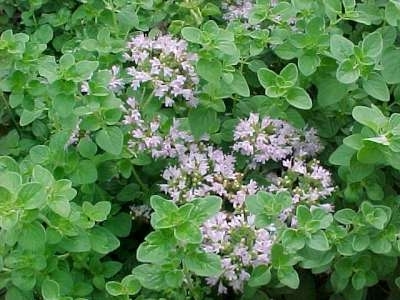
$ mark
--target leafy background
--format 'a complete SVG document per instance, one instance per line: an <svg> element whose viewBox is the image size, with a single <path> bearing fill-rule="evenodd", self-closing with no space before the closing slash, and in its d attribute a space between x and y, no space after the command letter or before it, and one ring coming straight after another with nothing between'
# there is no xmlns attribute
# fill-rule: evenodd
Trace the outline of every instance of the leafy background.
<svg viewBox="0 0 400 300"><path fill-rule="evenodd" d="M0 121L0 192L1 196L0 223L0 283L5 299L158 299L250 299L291 299L300 297L306 299L398 299L399 271L399 183L400 123L398 102L400 95L400 54L398 34L400 5L396 0L240 1L170 1L88 0L84 1L4 0L0 2ZM198 142L207 133L208 143L228 152L234 141L235 126L252 113L283 120L295 128L315 128L324 148L317 158L332 173L336 191L320 203L335 206L332 212L312 208L313 203L302 203L293 212L298 225L283 223L276 227L276 236L269 263L247 270L251 275L240 293L229 288L228 295L219 295L216 287L209 287L204 278L221 273L221 261L217 255L203 252L198 227L222 209L234 210L214 195L176 206L161 189L162 172L171 161L154 159L148 151L133 151L129 146L132 136L131 128L123 122L128 97L151 99L146 103L140 102L140 109L148 125L155 115L161 115L161 134L167 134L174 118L182 120L183 126ZM179 98L171 108L156 98L149 86L135 91L128 86L129 76L124 73L129 66L124 56L129 40L141 33L153 39L166 34L187 41L188 51L198 54L194 68L200 79L195 90L199 103L195 108ZM260 192L246 200L245 212L255 216L257 228L265 228L265 217L276 225L285 203L279 196ZM283 174L285 168L270 161L246 175L261 185L266 184L265 176L271 169ZM125 81L123 89L115 90L109 87L117 75L112 66L118 66ZM246 160L237 158L236 171L244 172ZM138 216L135 212L140 205L146 205ZM293 179L294 184L301 181L301 176ZM247 5L249 10L236 10Z"/></svg>

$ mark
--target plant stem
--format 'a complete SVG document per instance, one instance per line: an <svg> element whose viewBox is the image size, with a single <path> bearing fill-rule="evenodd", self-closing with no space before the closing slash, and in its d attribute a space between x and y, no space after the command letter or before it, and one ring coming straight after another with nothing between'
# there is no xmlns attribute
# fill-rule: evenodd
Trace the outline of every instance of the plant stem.
<svg viewBox="0 0 400 300"><path fill-rule="evenodd" d="M132 167L132 173L135 179L142 189L147 192L149 191L149 189L140 178L138 174L135 169L135 167Z"/></svg>
<svg viewBox="0 0 400 300"><path fill-rule="evenodd" d="M191 294L190 296L195 300L201 300L197 298L197 297L196 293L195 293L193 284L192 279L189 273L186 268L185 266L183 269L184 274L187 284L187 286Z"/></svg>
<svg viewBox="0 0 400 300"><path fill-rule="evenodd" d="M21 133L18 122L17 122L15 118L11 107L10 107L8 102L6 98L5 97L3 92L1 92L0 95L0 97L4 104L9 114L11 120L15 127L15 128L21 138Z"/></svg>

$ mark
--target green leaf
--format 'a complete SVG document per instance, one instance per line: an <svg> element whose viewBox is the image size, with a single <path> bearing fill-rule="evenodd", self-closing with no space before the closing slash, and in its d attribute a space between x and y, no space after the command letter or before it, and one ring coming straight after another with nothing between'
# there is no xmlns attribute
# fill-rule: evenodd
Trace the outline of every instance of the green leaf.
<svg viewBox="0 0 400 300"><path fill-rule="evenodd" d="M97 145L93 142L91 138L87 136L84 137L79 140L79 142L77 148L79 152L79 154L86 158L91 158L96 154L97 150Z"/></svg>
<svg viewBox="0 0 400 300"><path fill-rule="evenodd" d="M384 78L388 84L395 84L400 83L400 60L398 59L400 56L400 49L399 49L390 48L385 51L384 52L382 58L382 63L383 67L382 70L382 74Z"/></svg>
<svg viewBox="0 0 400 300"><path fill-rule="evenodd" d="M6 135L1 137L0 140L0 155L6 155L10 154L15 155L20 151L19 147L24 145L21 144L21 143L20 136L16 130L15 129L11 129Z"/></svg>
<svg viewBox="0 0 400 300"><path fill-rule="evenodd" d="M46 169L39 165L35 165L32 172L32 180L37 182L40 183L46 187L49 187L53 185L55 181L53 175Z"/></svg>
<svg viewBox="0 0 400 300"><path fill-rule="evenodd" d="M364 234L356 233L353 238L352 245L354 250L358 252L364 251L368 247L370 243L370 239L368 235Z"/></svg>
<svg viewBox="0 0 400 300"><path fill-rule="evenodd" d="M330 155L329 160L330 163L335 165L346 166L350 166L350 162L353 156L356 152L357 151L351 148L346 145L342 144Z"/></svg>
<svg viewBox="0 0 400 300"><path fill-rule="evenodd" d="M136 267L132 270L132 273L135 278L139 280L140 284L145 288L152 290L164 290L167 285L165 277L165 271L163 271L159 265L142 264Z"/></svg>
<svg viewBox="0 0 400 300"><path fill-rule="evenodd" d="M50 157L50 150L48 146L44 145L36 145L29 150L29 155L31 159L34 164L39 164L43 163L49 159Z"/></svg>
<svg viewBox="0 0 400 300"><path fill-rule="evenodd" d="M0 195L2 202L4 202L6 204L12 204L10 203L13 199L13 195L7 188L0 186Z"/></svg>
<svg viewBox="0 0 400 300"><path fill-rule="evenodd" d="M111 154L118 155L122 152L123 142L123 134L120 128L115 126L110 126L100 130L96 135L96 142L99 146L102 149L107 152Z"/></svg>
<svg viewBox="0 0 400 300"><path fill-rule="evenodd" d="M375 106L373 104L371 108L364 106L357 106L353 108L352 115L355 120L361 124L365 125L373 130L377 133L380 129L384 127L388 121L387 119L380 110Z"/></svg>
<svg viewBox="0 0 400 300"><path fill-rule="evenodd" d="M12 284L18 288L23 291L31 291L33 290L35 285L36 285L36 277L33 271L33 270L24 268L26 269L21 269L16 272L12 272L11 275L11 280ZM32 297L31 297L27 299L32 299Z"/></svg>
<svg viewBox="0 0 400 300"><path fill-rule="evenodd" d="M329 243L327 238L324 232L320 230L315 233L311 235L311 236L307 241L307 245L311 248L320 251L326 251L330 249Z"/></svg>
<svg viewBox="0 0 400 300"><path fill-rule="evenodd" d="M89 160L81 160L77 166L74 172L71 176L71 180L76 184L80 185L94 183L98 178L98 174L96 166L93 161Z"/></svg>
<svg viewBox="0 0 400 300"><path fill-rule="evenodd" d="M254 195L248 196L245 201L246 207L249 211L255 215L265 213L268 215L275 215L280 213L284 209L291 205L291 196L286 193L280 193L280 196L276 195L262 191L261 191Z"/></svg>
<svg viewBox="0 0 400 300"><path fill-rule="evenodd" d="M97 61L89 61L83 60L85 61L80 61L71 67L65 75L67 79L72 80L77 83L90 79L94 71L98 68L99 62Z"/></svg>
<svg viewBox="0 0 400 300"><path fill-rule="evenodd" d="M386 4L385 11L385 19L390 26L396 27L400 18L400 9L399 5L395 2L389 2Z"/></svg>
<svg viewBox="0 0 400 300"><path fill-rule="evenodd" d="M197 252L195 253L188 253L184 259L184 263L188 269L198 276L211 277L218 277L222 273L222 269L220 257L216 254L210 253Z"/></svg>
<svg viewBox="0 0 400 300"><path fill-rule="evenodd" d="M179 288L181 287L183 282L184 276L184 274L182 270L172 270L167 272L166 272L165 276L166 282L168 286L169 287L174 289Z"/></svg>
<svg viewBox="0 0 400 300"><path fill-rule="evenodd" d="M62 201L60 200L68 201L73 200L77 193L77 191L71 187L73 183L69 180L65 179L61 179L61 180L56 181L53 187L51 195L51 200L57 200Z"/></svg>
<svg viewBox="0 0 400 300"><path fill-rule="evenodd" d="M210 60L202 58L200 58L197 63L196 68L198 75L208 81L208 82L215 83L219 82L220 79L222 75L222 66L220 61L215 59L214 60Z"/></svg>
<svg viewBox="0 0 400 300"><path fill-rule="evenodd" d="M46 279L42 282L41 291L42 295L44 300L59 300L60 298L60 287L58 283L56 281L48 279Z"/></svg>
<svg viewBox="0 0 400 300"><path fill-rule="evenodd" d="M286 94L286 99L288 103L297 108L306 110L311 109L312 105L312 101L310 97L306 91L302 88L298 87L290 87Z"/></svg>
<svg viewBox="0 0 400 300"><path fill-rule="evenodd" d="M348 284L349 278L347 277L342 276L339 272L335 271L336 272L333 272L331 276L330 281L333 287L336 292L340 292L344 290Z"/></svg>
<svg viewBox="0 0 400 300"><path fill-rule="evenodd" d="M198 244L201 243L202 239L202 235L198 225L195 224L191 222L186 222L174 228L174 235L176 239L184 243L194 244Z"/></svg>
<svg viewBox="0 0 400 300"><path fill-rule="evenodd" d="M190 218L191 222L195 223L198 225L200 225L215 215L220 211L222 204L222 198L215 196L207 196L203 198L194 198L191 202L194 206L190 214Z"/></svg>
<svg viewBox="0 0 400 300"><path fill-rule="evenodd" d="M398 288L400 288L400 277L398 277L395 279L395 283Z"/></svg>
<svg viewBox="0 0 400 300"><path fill-rule="evenodd" d="M59 60L60 68L64 70L66 70L73 66L75 63L75 58L72 53L66 53L62 55Z"/></svg>
<svg viewBox="0 0 400 300"><path fill-rule="evenodd" d="M219 128L219 121L217 117L217 113L215 110L207 108L201 106L191 110L188 115L188 119L190 128L193 135L196 139L200 138L204 134L217 132Z"/></svg>
<svg viewBox="0 0 400 300"><path fill-rule="evenodd" d="M59 78L58 71L58 67L54 56L49 56L45 55L47 56L43 56L38 59L38 72L42 77L46 78L49 83L51 83L55 81Z"/></svg>
<svg viewBox="0 0 400 300"><path fill-rule="evenodd" d="M360 74L360 70L358 66L359 65L356 65L354 61L349 59L344 59L340 64L337 70L336 74L336 78L341 82L345 84L355 83L354 82L359 78Z"/></svg>
<svg viewBox="0 0 400 300"><path fill-rule="evenodd" d="M106 228L115 235L119 237L126 237L130 234L132 225L132 217L128 213L122 212L118 214L110 217L103 223L104 227Z"/></svg>
<svg viewBox="0 0 400 300"><path fill-rule="evenodd" d="M383 40L381 34L377 31L376 31L367 35L364 39L362 43L362 51L364 55L373 58L375 58L381 54L383 47Z"/></svg>
<svg viewBox="0 0 400 300"><path fill-rule="evenodd" d="M174 250L176 241L170 230L158 230L152 232L145 238L145 242L141 243L138 248L136 254L137 260L141 262L146 262L155 263L159 264L165 261L170 255L172 250Z"/></svg>
<svg viewBox="0 0 400 300"><path fill-rule="evenodd" d="M353 134L343 139L343 144L355 150L360 150L363 146L363 137L361 134L355 133L357 134Z"/></svg>
<svg viewBox="0 0 400 300"><path fill-rule="evenodd" d="M297 81L298 77L298 73L297 66L293 63L289 63L281 70L280 74L286 82L290 82L293 86Z"/></svg>
<svg viewBox="0 0 400 300"><path fill-rule="evenodd" d="M345 225L349 225L354 223L353 222L357 216L357 213L351 209L347 208L337 211L334 215L334 218L339 222Z"/></svg>
<svg viewBox="0 0 400 300"><path fill-rule="evenodd" d="M378 205L373 205L366 201L364 201L361 205L361 211L365 219L365 221L374 227L380 230L384 229L390 219L391 214L391 210L389 207Z"/></svg>
<svg viewBox="0 0 400 300"><path fill-rule="evenodd" d="M111 203L107 201L102 201L98 202L94 205L86 201L82 204L82 209L85 214L91 219L94 221L98 222L105 221L111 210Z"/></svg>
<svg viewBox="0 0 400 300"><path fill-rule="evenodd" d="M57 113L60 117L64 118L68 117L72 115L74 106L75 104L75 100L73 95L65 94L60 94L55 97L53 101L54 108Z"/></svg>
<svg viewBox="0 0 400 300"><path fill-rule="evenodd" d="M335 264L335 270L341 274L344 278L349 278L351 275L353 271L353 266L352 259L350 258L340 258Z"/></svg>
<svg viewBox="0 0 400 300"><path fill-rule="evenodd" d="M181 33L184 39L190 42L200 44L202 43L202 32L198 28L192 27L184 27L181 31Z"/></svg>
<svg viewBox="0 0 400 300"><path fill-rule="evenodd" d="M122 32L128 32L139 25L139 20L138 16L135 11L136 6L132 5L126 5L117 13L117 17L119 28Z"/></svg>
<svg viewBox="0 0 400 300"><path fill-rule="evenodd" d="M374 201L380 201L384 199L384 191L382 187L378 183L374 182L371 183L366 185L365 187L367 194L368 198Z"/></svg>
<svg viewBox="0 0 400 300"><path fill-rule="evenodd" d="M60 242L59 246L69 252L86 252L90 251L91 247L91 243L87 232L82 230L83 231L80 231L78 235L70 237L64 237L62 241Z"/></svg>
<svg viewBox="0 0 400 300"><path fill-rule="evenodd" d="M347 181L350 182L358 182L365 178L369 175L374 171L374 165L364 164L355 159L353 159L350 164L349 173L347 177Z"/></svg>
<svg viewBox="0 0 400 300"><path fill-rule="evenodd" d="M313 55L309 54L311 55L303 55L298 58L298 63L299 69L300 71L303 75L308 76L312 75L317 69L320 64L321 60L318 55Z"/></svg>
<svg viewBox="0 0 400 300"><path fill-rule="evenodd" d="M163 217L165 217L172 214L176 214L178 210L178 208L175 203L170 200L165 199L160 196L156 195L152 195L150 199L150 203L151 207L155 210L156 213Z"/></svg>
<svg viewBox="0 0 400 300"><path fill-rule="evenodd" d="M22 178L20 174L15 172L7 171L0 171L0 186L5 188L10 192L13 194L17 193L21 187L22 183ZM7 201L13 197L10 195L4 195L4 199L2 196L3 201ZM0 168L1 170L1 165Z"/></svg>
<svg viewBox="0 0 400 300"><path fill-rule="evenodd" d="M120 246L120 242L119 241L111 232L104 228L100 227L95 227L91 230L90 235L90 241L91 247L94 251L99 253L102 254L107 254L112 251L116 249Z"/></svg>
<svg viewBox="0 0 400 300"><path fill-rule="evenodd" d="M341 62L348 58L349 57L354 54L354 45L351 41L340 35L336 34L335 34L331 36L330 41L330 49L332 56L336 59Z"/></svg>
<svg viewBox="0 0 400 300"><path fill-rule="evenodd" d="M306 226L311 220L312 222L312 216L310 212L310 209L304 205L299 205L296 210L296 218L297 216L299 226Z"/></svg>
<svg viewBox="0 0 400 300"><path fill-rule="evenodd" d="M304 247L303 249L298 252L298 253L301 257L302 258L300 266L305 269L323 268L327 265L330 264L335 257L336 253L336 251L325 251L321 252L321 251L314 250L308 247Z"/></svg>
<svg viewBox="0 0 400 300"><path fill-rule="evenodd" d="M271 98L278 98L284 96L286 92L287 87L270 86L265 89L265 95L266 95Z"/></svg>
<svg viewBox="0 0 400 300"><path fill-rule="evenodd" d="M272 86L276 86L276 82L277 78L278 75L274 72L266 68L260 68L257 72L258 79L260 83L265 89Z"/></svg>
<svg viewBox="0 0 400 300"><path fill-rule="evenodd" d="M140 291L141 287L140 282L132 275L127 275L122 279L121 283L125 290L127 295L134 295L138 293Z"/></svg>
<svg viewBox="0 0 400 300"><path fill-rule="evenodd" d="M47 199L47 194L43 186L39 183L33 182L29 182L31 183L25 183L25 184L21 186L21 188L18 193L18 201L22 202L24 206L24 208L28 210L31 209L35 209L40 208L46 203ZM3 196L2 199L6 199Z"/></svg>
<svg viewBox="0 0 400 300"><path fill-rule="evenodd" d="M277 272L277 276L280 282L285 285L292 289L297 289L300 283L299 278L297 273L293 267L282 267L284 268L279 268Z"/></svg>
<svg viewBox="0 0 400 300"><path fill-rule="evenodd" d="M384 79L379 73L373 72L368 77L368 79L363 79L363 87L367 94L377 99L385 102L390 100L390 95L389 88L388 88Z"/></svg>
<svg viewBox="0 0 400 300"><path fill-rule="evenodd" d="M22 112L19 122L21 126L26 126L28 125L40 117L42 113L42 111L40 110L31 111L31 110L24 109Z"/></svg>
<svg viewBox="0 0 400 300"><path fill-rule="evenodd" d="M44 248L46 239L46 233L44 227L38 222L36 221L32 223L24 224L24 226L22 232L18 241L20 246L24 249L29 250L33 250L31 251L38 250Z"/></svg>
<svg viewBox="0 0 400 300"><path fill-rule="evenodd" d="M387 254L391 252L392 250L392 242L386 238L384 237L378 237L380 238L371 239L369 246L369 249L373 252L377 254Z"/></svg>
<svg viewBox="0 0 400 300"><path fill-rule="evenodd" d="M270 282L271 278L271 275L270 268L265 265L259 265L253 269L251 276L248 282L249 286L253 287L257 287L266 285Z"/></svg>
<svg viewBox="0 0 400 300"><path fill-rule="evenodd" d="M285 230L282 235L282 243L284 247L290 251L296 251L302 249L305 245L305 237L299 231L290 228Z"/></svg>
<svg viewBox="0 0 400 300"><path fill-rule="evenodd" d="M249 24L254 25L260 23L266 19L268 15L266 10L254 9L250 11L249 16Z"/></svg>
<svg viewBox="0 0 400 300"><path fill-rule="evenodd" d="M233 80L231 84L231 87L234 92L243 97L248 97L250 96L250 92L249 87L245 78L242 74L241 72L237 71L233 73Z"/></svg>
<svg viewBox="0 0 400 300"><path fill-rule="evenodd" d="M7 289L4 300L30 300L33 298L28 294L29 295L24 294L21 290L14 286L9 287L11 288L7 288Z"/></svg>
<svg viewBox="0 0 400 300"><path fill-rule="evenodd" d="M357 271L352 277L352 287L353 285L354 289L359 290L365 287L366 283L366 277L364 272L362 271Z"/></svg>
<svg viewBox="0 0 400 300"><path fill-rule="evenodd" d="M51 26L47 24L40 26L34 33L32 36L32 40L41 44L46 44L50 42L53 38L53 31Z"/></svg>
<svg viewBox="0 0 400 300"><path fill-rule="evenodd" d="M120 295L124 295L124 288L121 283L114 281L109 281L111 282L107 282L105 287L107 292L112 296L116 296L115 297Z"/></svg>
<svg viewBox="0 0 400 300"><path fill-rule="evenodd" d="M296 259L294 255L285 253L285 251L282 245L278 244L274 244L271 251L271 262L273 267L277 269L281 269L282 268L294 265L296 263Z"/></svg>

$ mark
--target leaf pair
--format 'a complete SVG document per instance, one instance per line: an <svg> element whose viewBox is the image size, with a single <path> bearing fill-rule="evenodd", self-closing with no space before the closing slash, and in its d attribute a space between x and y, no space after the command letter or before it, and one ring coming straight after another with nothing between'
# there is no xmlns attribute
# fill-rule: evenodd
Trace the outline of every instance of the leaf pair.
<svg viewBox="0 0 400 300"><path fill-rule="evenodd" d="M294 63L290 63L282 69L279 75L272 71L266 68L262 68L257 71L258 78L260 83L265 89L265 93L268 97L275 98L283 98L291 105L297 108L306 110L312 108L312 101L310 97L304 89L296 85L298 78L298 72L297 67Z"/></svg>

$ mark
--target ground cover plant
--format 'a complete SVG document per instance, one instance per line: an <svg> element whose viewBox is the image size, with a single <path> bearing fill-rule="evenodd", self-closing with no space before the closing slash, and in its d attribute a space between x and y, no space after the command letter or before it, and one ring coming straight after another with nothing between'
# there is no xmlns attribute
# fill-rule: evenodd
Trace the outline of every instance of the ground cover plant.
<svg viewBox="0 0 400 300"><path fill-rule="evenodd" d="M328 299L333 300L400 299L400 214L399 180L400 176L400 3L395 0L228 0L218 1L196 0L0 0L0 297L7 300L130 299Z"/></svg>

